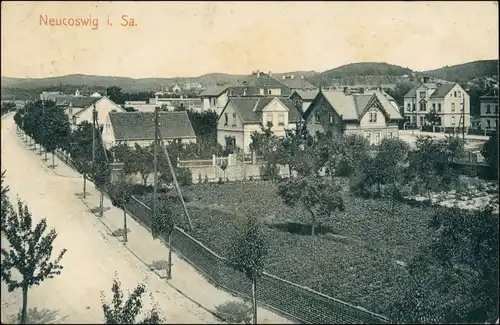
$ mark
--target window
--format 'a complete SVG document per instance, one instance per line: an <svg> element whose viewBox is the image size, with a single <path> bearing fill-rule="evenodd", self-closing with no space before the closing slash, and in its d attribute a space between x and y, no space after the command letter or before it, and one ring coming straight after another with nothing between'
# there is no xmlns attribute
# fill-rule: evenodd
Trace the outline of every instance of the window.
<svg viewBox="0 0 500 325"><path fill-rule="evenodd" d="M409 103L407 103L407 111L411 111L411 104Z"/></svg>
<svg viewBox="0 0 500 325"><path fill-rule="evenodd" d="M247 94L247 89L244 89L243 94L243 96L246 96Z"/></svg>
<svg viewBox="0 0 500 325"><path fill-rule="evenodd" d="M460 103L460 111L463 111L464 109L464 103Z"/></svg>
<svg viewBox="0 0 500 325"><path fill-rule="evenodd" d="M320 123L320 115L319 114L315 114L315 121L316 123Z"/></svg>
<svg viewBox="0 0 500 325"><path fill-rule="evenodd" d="M73 124L77 124L77 121L76 116L73 116L72 118Z"/></svg>
<svg viewBox="0 0 500 325"><path fill-rule="evenodd" d="M455 111L455 103L452 103L451 106L451 111Z"/></svg>
<svg viewBox="0 0 500 325"><path fill-rule="evenodd" d="M421 102L420 105L420 111L426 111L426 104L425 102Z"/></svg>
<svg viewBox="0 0 500 325"><path fill-rule="evenodd" d="M420 116L420 125L423 125L424 123L424 117L422 116Z"/></svg>
<svg viewBox="0 0 500 325"><path fill-rule="evenodd" d="M392 132L388 132L387 134L387 138L392 138Z"/></svg>
<svg viewBox="0 0 500 325"><path fill-rule="evenodd" d="M273 118L272 114L268 113L267 115L266 113L266 127L269 123L273 124Z"/></svg>
<svg viewBox="0 0 500 325"><path fill-rule="evenodd" d="M233 121L232 126L235 127L236 127L236 121L237 117L236 119L236 113L233 113Z"/></svg>
<svg viewBox="0 0 500 325"><path fill-rule="evenodd" d="M412 103L413 109L413 111L416 111L416 104L414 103Z"/></svg>
<svg viewBox="0 0 500 325"><path fill-rule="evenodd" d="M279 113L278 118L278 125L280 126L284 126L285 124L285 117L283 113Z"/></svg>
<svg viewBox="0 0 500 325"><path fill-rule="evenodd" d="M436 103L432 103L432 109L435 110L436 110Z"/></svg>
<svg viewBox="0 0 500 325"><path fill-rule="evenodd" d="M491 126L491 120L489 119L485 120L487 121L487 128L490 128Z"/></svg>
<svg viewBox="0 0 500 325"><path fill-rule="evenodd" d="M457 91L454 91L454 96L456 99L457 95Z"/></svg>
<svg viewBox="0 0 500 325"><path fill-rule="evenodd" d="M462 96L461 95L461 91L458 91L458 97L461 98Z"/></svg>
<svg viewBox="0 0 500 325"><path fill-rule="evenodd" d="M497 114L498 114L498 105L494 105L494 113Z"/></svg>
<svg viewBox="0 0 500 325"><path fill-rule="evenodd" d="M332 113L329 113L329 123L332 124L334 123L334 118Z"/></svg>
<svg viewBox="0 0 500 325"><path fill-rule="evenodd" d="M271 95L272 94L272 90L270 89L268 89L268 95Z"/></svg>
<svg viewBox="0 0 500 325"><path fill-rule="evenodd" d="M441 103L438 103L438 110L436 111L441 112Z"/></svg>
<svg viewBox="0 0 500 325"><path fill-rule="evenodd" d="M375 133L375 145L379 145L380 144L380 140L381 134L379 133Z"/></svg>
<svg viewBox="0 0 500 325"><path fill-rule="evenodd" d="M369 115L369 122L377 122L377 113L375 112L370 112Z"/></svg>
<svg viewBox="0 0 500 325"><path fill-rule="evenodd" d="M490 104L487 104L486 107L486 114L490 114L491 113L490 108Z"/></svg>
<svg viewBox="0 0 500 325"><path fill-rule="evenodd" d="M263 97L264 93L264 89L261 88L259 91L260 95L262 95Z"/></svg>
<svg viewBox="0 0 500 325"><path fill-rule="evenodd" d="M421 91L420 94L420 98L425 98L426 96L426 92L425 91Z"/></svg>
<svg viewBox="0 0 500 325"><path fill-rule="evenodd" d="M371 145L371 133L369 132L365 132L365 137L370 143Z"/></svg>
<svg viewBox="0 0 500 325"><path fill-rule="evenodd" d="M451 119L451 123L454 127L455 125L455 119L454 115Z"/></svg>
<svg viewBox="0 0 500 325"><path fill-rule="evenodd" d="M228 113L225 113L224 116L225 119L224 126L228 126Z"/></svg>

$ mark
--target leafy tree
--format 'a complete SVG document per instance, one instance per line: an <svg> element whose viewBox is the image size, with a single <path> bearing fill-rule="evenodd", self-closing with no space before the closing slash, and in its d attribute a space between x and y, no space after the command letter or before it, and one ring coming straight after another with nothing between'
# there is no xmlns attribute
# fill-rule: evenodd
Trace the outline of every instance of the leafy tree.
<svg viewBox="0 0 500 325"><path fill-rule="evenodd" d="M86 182L87 178L92 172L92 136L93 128L91 124L85 121L78 125L77 129L73 131L70 137L70 143L69 147L72 160L78 172L82 174L83 178L83 198L87 197L86 196Z"/></svg>
<svg viewBox="0 0 500 325"><path fill-rule="evenodd" d="M437 140L429 136L417 137L416 142L416 149L411 154L411 156L408 176L416 180L417 184L421 186L423 191L427 193L430 201L431 197L431 191L446 190L456 176L456 174L449 164L463 154L463 144L460 139L452 137Z"/></svg>
<svg viewBox="0 0 500 325"><path fill-rule="evenodd" d="M496 179L498 179L498 149L499 143L497 134L495 134L489 138L483 146L481 150L481 153L490 167L491 167L491 171Z"/></svg>
<svg viewBox="0 0 500 325"><path fill-rule="evenodd" d="M124 301L124 295L121 288L121 283L115 278L113 281L112 289L113 297L111 304L105 303L105 298L103 292L101 295L102 306L105 320L105 324L161 324L163 321L156 307L149 311L148 315L142 320L137 322L136 319L143 309L142 297L145 292L145 288L144 284L139 284L130 295L126 301Z"/></svg>
<svg viewBox="0 0 500 325"><path fill-rule="evenodd" d="M3 224L9 210L10 204L7 193L9 192L9 187L4 185L6 170L3 170L1 174L1 207L0 205L1 211L1 224Z"/></svg>
<svg viewBox="0 0 500 325"><path fill-rule="evenodd" d="M134 149L134 154L130 156L132 157L133 165L132 169L137 170L140 174L143 181L143 185L146 186L147 184L147 180L149 176L153 171L154 167L152 163L154 159L154 155L153 150L154 149L153 144L147 147L142 147L136 143Z"/></svg>
<svg viewBox="0 0 500 325"><path fill-rule="evenodd" d="M153 215L152 230L154 236L158 235L168 237L168 242L169 250L168 261L167 278L170 279L172 274L171 270L172 260L172 253L171 236L178 221L177 219L177 215L174 213L169 200L161 200L159 205L157 208L156 215Z"/></svg>
<svg viewBox="0 0 500 325"><path fill-rule="evenodd" d="M252 309L247 304L243 302L233 301L228 301L223 304L216 306L216 312L219 317L228 322L232 324L242 324L240 323L250 324L252 319L251 313Z"/></svg>
<svg viewBox="0 0 500 325"><path fill-rule="evenodd" d="M67 249L62 250L53 262L50 261L53 247L53 243L57 235L56 231L52 229L49 233L44 236L43 235L47 228L46 219L43 219L32 229L32 216L26 204L19 199L17 212L9 205L4 216L2 203L1 233L9 241L9 247L2 247L1 252L3 259L0 267L1 273L1 279L7 284L9 292L11 292L18 288L22 288L23 302L21 314L21 323L25 325L27 317L28 290L34 285L38 285L47 278L52 278L56 275L60 274L63 266L59 264ZM14 279L12 273L15 268L21 275L21 280Z"/></svg>
<svg viewBox="0 0 500 325"><path fill-rule="evenodd" d="M136 153L135 148L131 148L131 147L125 144L121 144L114 146L111 150L117 160L124 163L123 171L126 175L130 175L135 174L138 172L137 168L137 164L135 163L136 159Z"/></svg>
<svg viewBox="0 0 500 325"><path fill-rule="evenodd" d="M111 201L114 206L119 208L123 210L124 223L123 234L123 238L124 242L128 242L128 238L127 231L128 233L127 222L127 217L126 206L130 201L132 197L132 186L126 182L121 180L115 184L111 185L110 191Z"/></svg>
<svg viewBox="0 0 500 325"><path fill-rule="evenodd" d="M286 132L286 136L278 141L277 163L283 165L288 165L289 169L289 173L291 176L294 169L298 174L306 175L315 171L313 154L314 148L314 138L307 133L305 134L295 132L290 130Z"/></svg>
<svg viewBox="0 0 500 325"><path fill-rule="evenodd" d="M284 203L290 206L294 206L301 203L305 209L310 212L312 219L311 235L314 236L317 217L328 218L336 210L344 211L345 207L343 198L340 193L341 188L330 179L325 178L314 175L308 176L301 176L287 179L281 182L278 187L278 193Z"/></svg>
<svg viewBox="0 0 500 325"><path fill-rule="evenodd" d="M1 105L1 113L2 115L11 111L15 110L16 106L17 105L13 102L3 102Z"/></svg>
<svg viewBox="0 0 500 325"><path fill-rule="evenodd" d="M480 323L491 322L498 319L499 239L499 222L498 215L490 206L482 210L465 210L457 208L440 208L430 221L429 227L432 232L431 240L421 250L408 266L408 281L401 284L402 299L392 307L393 321L400 323Z"/></svg>
<svg viewBox="0 0 500 325"><path fill-rule="evenodd" d="M63 110L54 107L45 111L43 120L44 122L43 129L44 127L43 137L42 141L45 148L45 156L48 152L52 152L52 164L54 167L54 155L55 149L64 147L68 141L71 133L70 125L66 115Z"/></svg>
<svg viewBox="0 0 500 325"><path fill-rule="evenodd" d="M429 113L425 114L424 118L427 123L432 126L438 125L439 124L441 120L439 115L438 114L435 109L432 109Z"/></svg>
<svg viewBox="0 0 500 325"><path fill-rule="evenodd" d="M244 273L252 282L253 317L254 324L257 324L257 310L256 287L257 279L262 275L266 258L268 254L268 245L264 238L264 235L261 226L257 220L252 217L248 217L244 226L240 231L234 240L233 249L230 260L235 269Z"/></svg>
<svg viewBox="0 0 500 325"><path fill-rule="evenodd" d="M122 88L117 86L111 86L113 87L108 87L106 90L107 97L116 104L121 105L125 104L126 96L122 91Z"/></svg>

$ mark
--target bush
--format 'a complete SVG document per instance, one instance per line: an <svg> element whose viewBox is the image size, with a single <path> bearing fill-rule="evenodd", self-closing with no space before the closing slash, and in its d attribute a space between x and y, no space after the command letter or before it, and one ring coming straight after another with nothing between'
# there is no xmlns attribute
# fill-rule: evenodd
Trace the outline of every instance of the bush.
<svg viewBox="0 0 500 325"><path fill-rule="evenodd" d="M229 301L217 306L216 307L216 313L219 317L232 324L240 324L242 323L249 324L252 318L251 313L251 307L247 305L247 304L243 302L233 301Z"/></svg>

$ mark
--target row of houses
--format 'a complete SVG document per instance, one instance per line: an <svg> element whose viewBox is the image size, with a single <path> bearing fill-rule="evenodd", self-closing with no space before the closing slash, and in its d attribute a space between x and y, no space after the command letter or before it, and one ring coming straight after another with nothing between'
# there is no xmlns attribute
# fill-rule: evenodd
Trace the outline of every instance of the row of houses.
<svg viewBox="0 0 500 325"><path fill-rule="evenodd" d="M432 111L436 112L440 119L439 124L445 127L458 127L463 120L467 128L470 123L469 95L458 83L436 83L423 79L404 96L404 106L400 107L395 100L382 89L368 89L368 87L342 87L342 89L317 89L301 76L284 76L280 79L275 78L269 73L255 71L236 86L219 86L206 89L197 100L199 105L203 104L203 109L215 111L219 116L217 124L217 140L223 147L249 154L252 133L271 123L271 130L278 136L285 136L287 130L293 130L302 125L312 134L330 131L334 133L356 134L366 137L371 144L378 145L384 138L399 137L399 122L413 123L420 127L426 123L425 115ZM92 121L92 110L96 109L98 122L102 127L103 140L108 148L121 143L148 145L154 140L154 107L160 106L160 102L151 103L152 109L147 111L128 112L105 96L95 94L87 97L76 94L69 97L55 96L56 105L63 106L73 127L84 121ZM185 143L196 142L196 137L186 112L163 112L159 112L162 137L167 140L180 139ZM498 116L498 96L485 98L484 108L485 114L490 114L489 126L496 126L495 115Z"/></svg>

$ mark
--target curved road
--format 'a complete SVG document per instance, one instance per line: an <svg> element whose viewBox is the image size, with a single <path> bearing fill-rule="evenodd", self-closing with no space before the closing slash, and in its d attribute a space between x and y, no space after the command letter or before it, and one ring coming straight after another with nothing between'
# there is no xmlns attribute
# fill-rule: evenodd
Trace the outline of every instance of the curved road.
<svg viewBox="0 0 500 325"><path fill-rule="evenodd" d="M27 203L35 221L46 218L49 229L55 228L59 234L54 243L53 257L63 248L68 249L62 261L64 268L61 275L43 282L29 291L28 305L29 309L37 308L37 312L32 312L33 318L30 322L45 323L102 323L101 291L106 295L106 300L110 302L112 280L116 272L124 290L128 292L142 282L147 286L143 301L146 309L150 307L149 293L152 293L154 302L158 304L161 312L168 323L218 323L212 315L183 296L153 274L116 240L109 240L104 226L89 215L88 210L74 194L81 191L81 178L63 166L57 168L57 174L47 168L38 155L25 147L17 137L12 113L2 116L1 127L1 170L7 170L6 182L10 189L10 198L14 202L18 196ZM2 319L10 323L17 322L17 312L23 305L20 290L9 294L3 282L1 287ZM7 244L2 237L2 248Z"/></svg>

